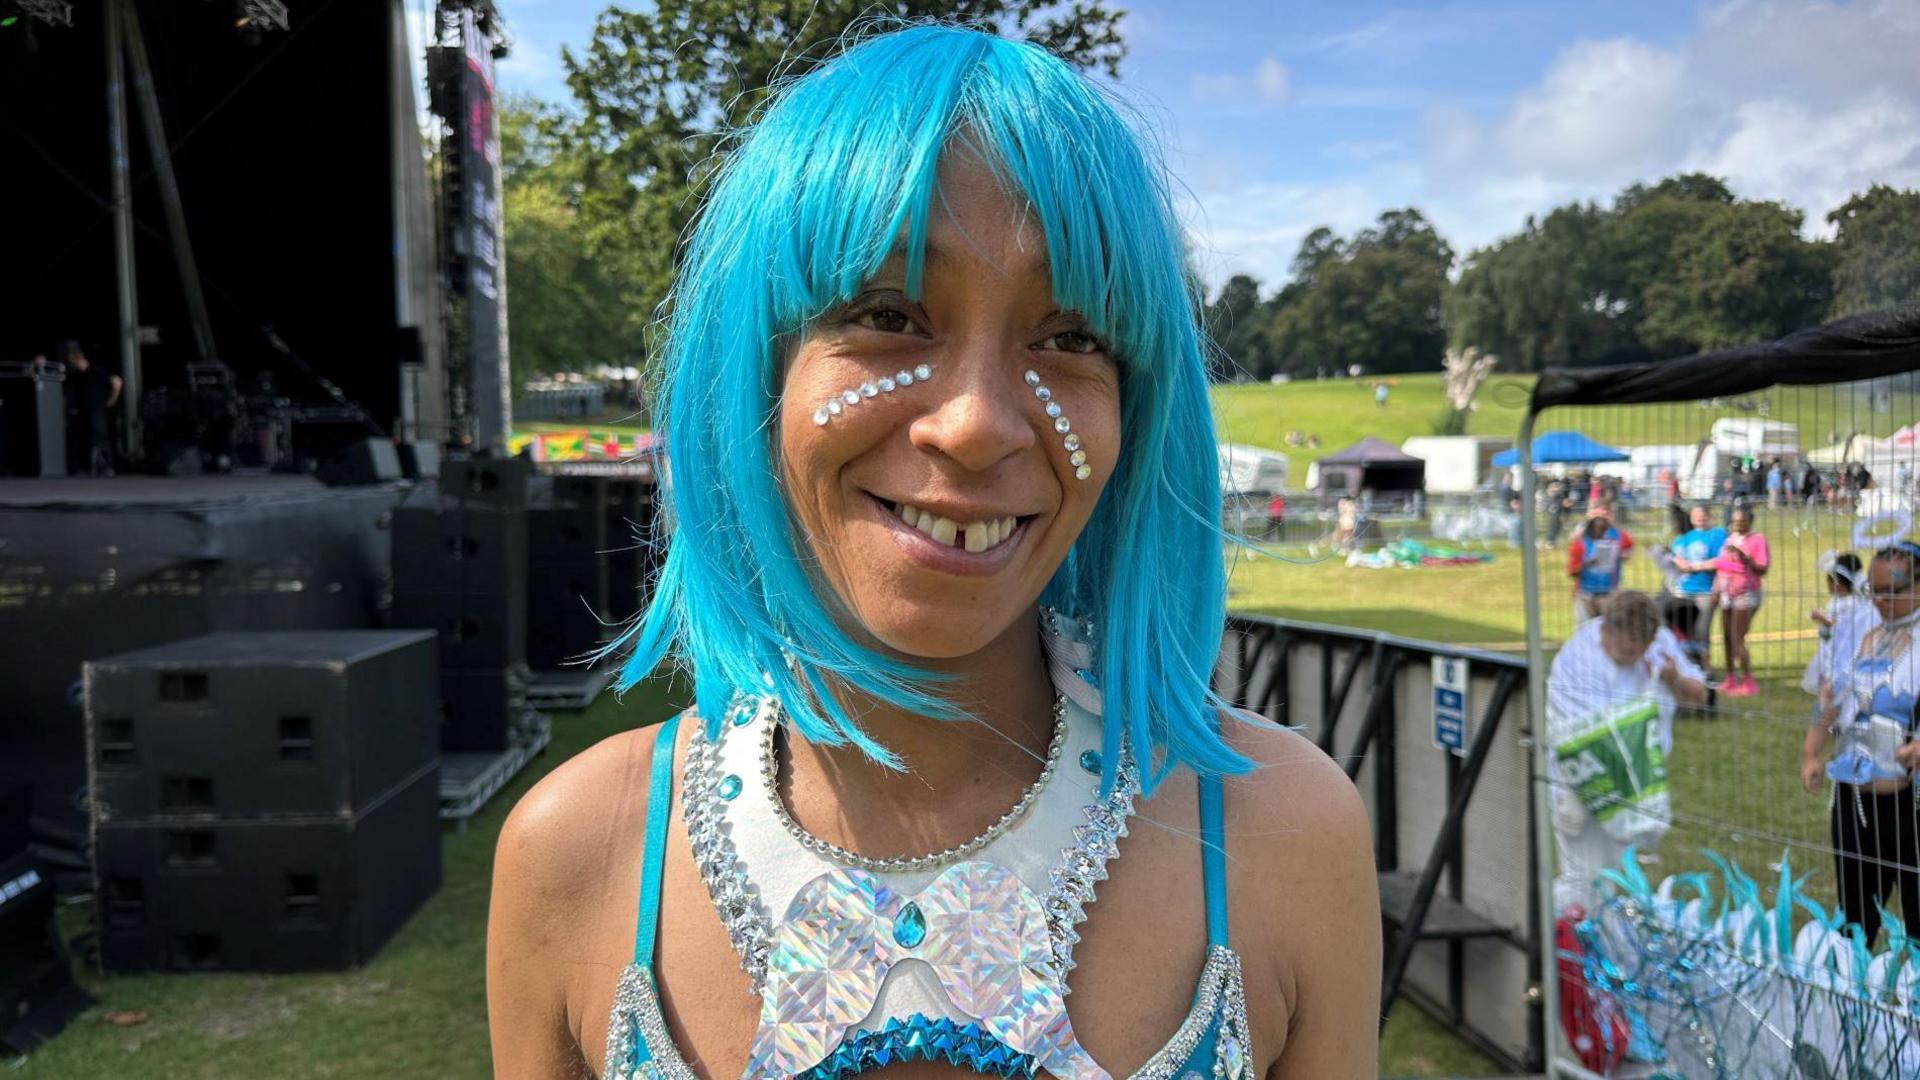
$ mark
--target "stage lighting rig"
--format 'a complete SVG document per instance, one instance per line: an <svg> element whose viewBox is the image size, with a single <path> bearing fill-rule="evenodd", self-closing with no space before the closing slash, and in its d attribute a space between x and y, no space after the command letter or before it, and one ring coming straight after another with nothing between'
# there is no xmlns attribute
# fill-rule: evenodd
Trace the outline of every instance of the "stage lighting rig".
<svg viewBox="0 0 1920 1080"><path fill-rule="evenodd" d="M280 0L238 0L235 24L236 29L252 31L269 30L287 30L289 26L289 16L286 4Z"/></svg>

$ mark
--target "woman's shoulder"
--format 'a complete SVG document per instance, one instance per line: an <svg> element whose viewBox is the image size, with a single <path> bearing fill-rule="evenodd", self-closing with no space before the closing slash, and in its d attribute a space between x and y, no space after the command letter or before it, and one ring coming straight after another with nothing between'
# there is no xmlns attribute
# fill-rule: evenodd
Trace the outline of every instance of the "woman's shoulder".
<svg viewBox="0 0 1920 1080"><path fill-rule="evenodd" d="M548 899L563 899L562 894L598 888L597 873L610 851L626 851L644 828L649 781L659 728L651 726L615 733L565 761L531 787L514 806L502 828L496 855L497 861L511 866L516 887L535 889ZM632 868L621 864L616 871L626 875ZM496 890L506 877L496 872Z"/></svg>
<svg viewBox="0 0 1920 1080"><path fill-rule="evenodd" d="M1222 731L1228 743L1253 763L1249 772L1225 779L1226 836L1229 856L1243 873L1271 886L1285 885L1297 899L1312 904L1343 904L1362 899L1377 903L1371 822L1358 790L1337 762L1301 733L1257 717L1228 716ZM1299 868L1315 868L1315 872L1300 878Z"/></svg>

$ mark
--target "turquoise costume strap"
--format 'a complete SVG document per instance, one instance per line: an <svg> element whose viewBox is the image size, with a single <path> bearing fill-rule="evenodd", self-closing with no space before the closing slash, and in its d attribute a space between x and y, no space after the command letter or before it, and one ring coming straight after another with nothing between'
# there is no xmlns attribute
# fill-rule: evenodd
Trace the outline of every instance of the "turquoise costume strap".
<svg viewBox="0 0 1920 1080"><path fill-rule="evenodd" d="M1203 852L1203 879L1209 945L1229 946L1228 928L1223 797L1222 781L1219 776L1204 776L1199 781L1199 811Z"/></svg>
<svg viewBox="0 0 1920 1080"><path fill-rule="evenodd" d="M654 951L667 827L671 812L674 773L672 767L679 716L675 715L658 726L650 773L645 839L639 897L639 912L635 943L634 962L650 968Z"/></svg>

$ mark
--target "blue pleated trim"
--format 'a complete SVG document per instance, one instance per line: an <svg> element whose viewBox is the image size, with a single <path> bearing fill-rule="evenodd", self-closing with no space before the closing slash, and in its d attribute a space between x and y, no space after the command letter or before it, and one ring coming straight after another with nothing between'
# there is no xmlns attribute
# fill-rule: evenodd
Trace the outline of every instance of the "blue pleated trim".
<svg viewBox="0 0 1920 1080"><path fill-rule="evenodd" d="M1033 1056L1012 1049L974 1023L958 1024L946 1018L931 1020L920 1014L907 1019L891 1018L881 1030L855 1032L844 1039L840 1047L819 1064L799 1076L796 1080L841 1080L897 1062L916 1061L941 1061L988 1076L1033 1078L1039 1069Z"/></svg>

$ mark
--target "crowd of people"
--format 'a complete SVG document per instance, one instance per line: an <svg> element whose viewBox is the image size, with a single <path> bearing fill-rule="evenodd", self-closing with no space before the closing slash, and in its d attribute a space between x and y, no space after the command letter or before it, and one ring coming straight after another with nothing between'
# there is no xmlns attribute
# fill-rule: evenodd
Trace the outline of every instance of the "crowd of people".
<svg viewBox="0 0 1920 1080"><path fill-rule="evenodd" d="M1590 906L1599 871L1620 864L1630 846L1649 847L1660 839L1668 819L1666 772L1675 710L1760 693L1747 640L1766 596L1773 555L1750 507L1738 504L1723 528L1708 505L1672 506L1671 537L1651 547L1663 581L1657 596L1622 588L1623 568L1638 545L1602 502L1592 506L1567 547L1575 626L1549 673L1550 770L1555 780L1553 810L1562 861L1555 895L1563 910ZM1812 700L1797 776L1810 794L1828 790L1839 909L1873 943L1886 906L1897 892L1905 919L1920 918L1920 826L1911 779L1920 761L1915 725L1920 659L1912 650L1920 545L1900 539L1870 553L1830 552L1820 562L1825 603L1806 613L1819 641L1798 685ZM1720 678L1713 677L1715 620L1719 622Z"/></svg>

